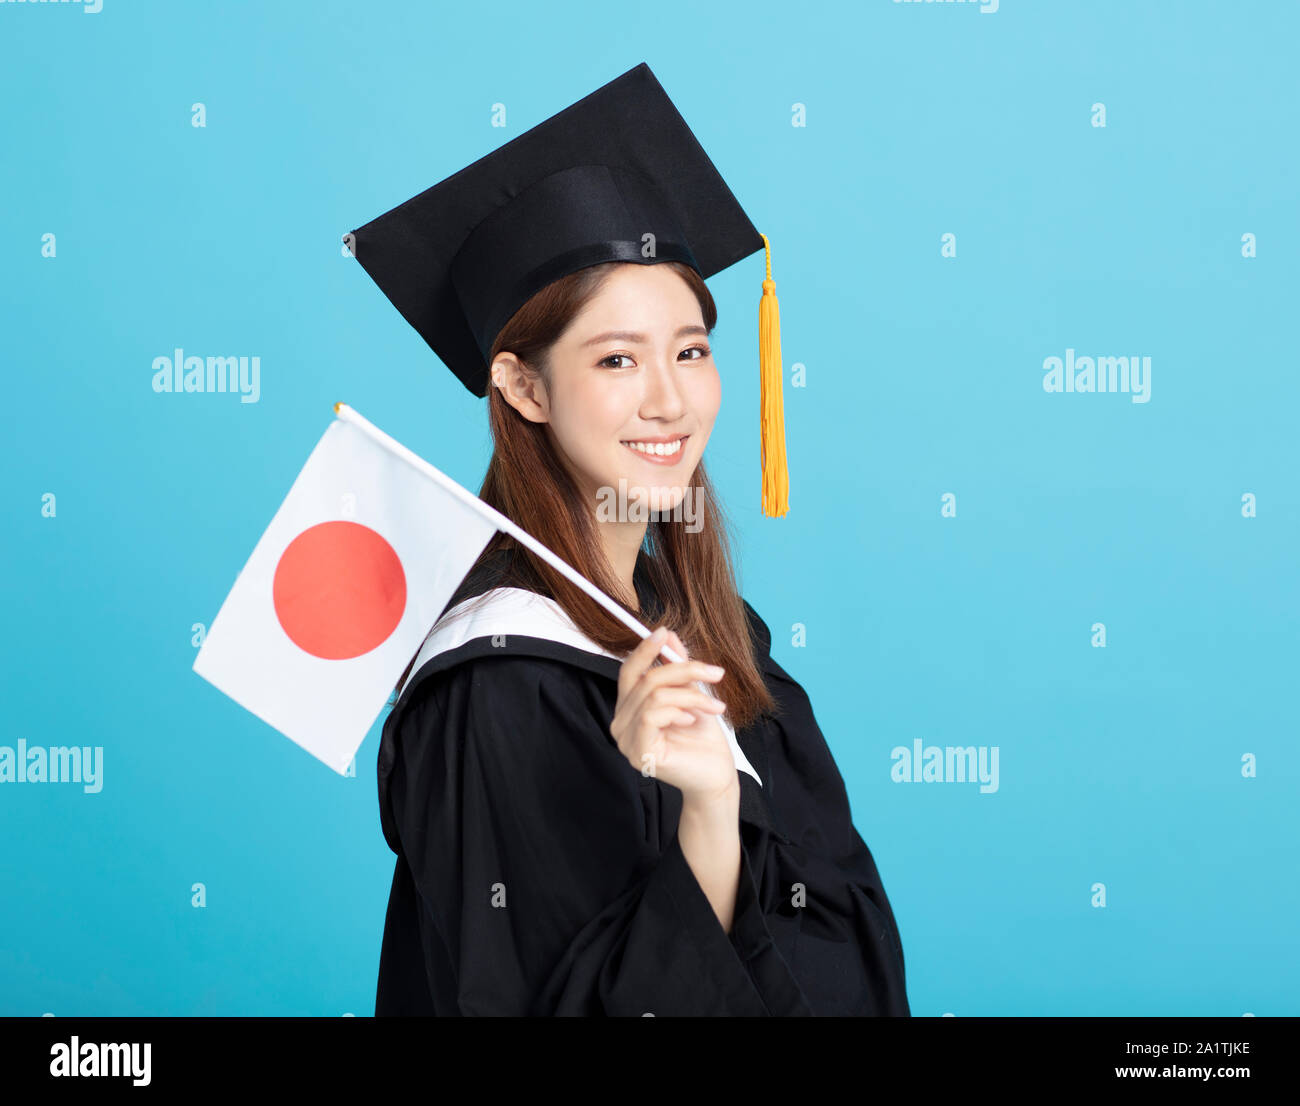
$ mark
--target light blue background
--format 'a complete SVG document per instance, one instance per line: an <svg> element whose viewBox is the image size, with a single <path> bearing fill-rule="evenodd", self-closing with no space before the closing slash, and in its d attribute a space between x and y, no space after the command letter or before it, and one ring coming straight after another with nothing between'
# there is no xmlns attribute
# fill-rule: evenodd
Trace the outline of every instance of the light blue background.
<svg viewBox="0 0 1300 1106"><path fill-rule="evenodd" d="M104 2L104 10L0 2L0 218L3 397L4 743L103 745L103 792L66 784L0 786L0 1014L370 1014L393 858L379 832L374 774L379 722L360 750L355 778L339 777L192 673L191 625L209 622L341 399L472 489L488 460L485 413L339 247L340 237L644 60L649 63L772 246L787 366L806 365L807 388L786 388L792 512L778 521L759 512L756 326L761 254L714 278L725 401L706 458L739 527L743 591L775 632L774 654L807 688L900 922L914 1014L1297 1015L1297 516L1297 8L1277 3L1006 1L991 15L972 4L478 5ZM262 397L154 394L151 361L179 346L199 354L260 355ZM1152 399L1043 392L1042 362L1065 352L1151 356ZM926 744L998 746L1001 788L891 782L891 748ZM207 908L190 907L193 882L207 884ZM1258 258L1240 256L1245 232L1258 235ZM1241 517L1243 493L1258 496L1258 518ZM190 126L192 103L207 105L206 129ZM44 233L57 234L57 259L41 258ZM506 104L508 129L490 126L494 103ZM1106 103L1106 129L1089 125L1094 102ZM946 232L957 235L958 258L939 256ZM1258 756L1259 778L1241 777L1245 753ZM41 517L43 493L57 495L57 518ZM958 496L958 517L939 517L947 492ZM791 127L792 104L806 104L807 128Z"/></svg>

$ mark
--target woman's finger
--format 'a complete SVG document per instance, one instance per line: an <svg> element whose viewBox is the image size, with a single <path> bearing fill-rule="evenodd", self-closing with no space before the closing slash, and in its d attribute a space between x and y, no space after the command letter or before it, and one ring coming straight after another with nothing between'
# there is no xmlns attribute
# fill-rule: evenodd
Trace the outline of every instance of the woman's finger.
<svg viewBox="0 0 1300 1106"><path fill-rule="evenodd" d="M692 727L698 719L691 712L672 705L665 706L646 710L643 715L646 721L661 730L677 727Z"/></svg>
<svg viewBox="0 0 1300 1106"><path fill-rule="evenodd" d="M620 668L618 683L620 697L634 686L643 674L651 668L670 632L666 627L659 627L640 643L624 660Z"/></svg>
<svg viewBox="0 0 1300 1106"><path fill-rule="evenodd" d="M689 652L676 633L670 630L668 636L668 643L673 650L684 660L690 659Z"/></svg>
<svg viewBox="0 0 1300 1106"><path fill-rule="evenodd" d="M689 687L697 681L707 684L720 680L724 670L698 661L683 661L670 663L653 667L643 673L639 680L624 693L620 691L620 705L627 708L630 717L638 710L648 695L660 687Z"/></svg>
<svg viewBox="0 0 1300 1106"><path fill-rule="evenodd" d="M712 713L724 713L726 705L718 699L692 687L660 687L646 697L643 709L648 709L666 704L670 704L686 709L694 709Z"/></svg>

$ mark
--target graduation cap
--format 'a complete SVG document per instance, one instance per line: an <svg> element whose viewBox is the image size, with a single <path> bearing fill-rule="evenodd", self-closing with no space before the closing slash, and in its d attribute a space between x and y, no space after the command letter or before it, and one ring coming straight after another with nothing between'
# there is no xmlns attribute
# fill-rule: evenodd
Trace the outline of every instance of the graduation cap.
<svg viewBox="0 0 1300 1106"><path fill-rule="evenodd" d="M501 330L527 300L551 282L586 267L610 261L652 263L672 260L687 263L705 279L763 248L768 259L760 307L761 428L764 514L778 517L788 511L778 306L770 270L770 243L756 229L647 64L642 63L461 170L355 230L345 239L361 266L443 362L476 397L487 395L490 348Z"/></svg>

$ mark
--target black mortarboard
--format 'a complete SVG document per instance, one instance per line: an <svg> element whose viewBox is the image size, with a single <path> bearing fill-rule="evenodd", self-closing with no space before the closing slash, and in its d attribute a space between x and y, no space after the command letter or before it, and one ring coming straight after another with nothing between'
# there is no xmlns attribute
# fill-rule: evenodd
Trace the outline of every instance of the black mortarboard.
<svg viewBox="0 0 1300 1106"><path fill-rule="evenodd" d="M691 265L706 279L767 245L646 63L642 63L461 170L354 231L347 238L356 259L408 322L475 396L487 395L489 350L501 329L530 297L550 283L582 268L609 261L648 263L676 260ZM785 514L787 501L778 319L769 263L760 312L760 349L762 369L763 497L765 514ZM653 256L643 256L647 233L654 236Z"/></svg>

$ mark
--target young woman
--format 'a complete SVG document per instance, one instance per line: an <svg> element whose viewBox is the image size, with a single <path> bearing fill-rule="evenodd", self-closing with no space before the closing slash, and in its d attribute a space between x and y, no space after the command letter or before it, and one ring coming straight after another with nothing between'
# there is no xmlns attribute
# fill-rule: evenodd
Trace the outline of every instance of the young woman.
<svg viewBox="0 0 1300 1106"><path fill-rule="evenodd" d="M771 656L769 629L735 591L722 517L701 461L720 405L720 377L708 340L717 316L708 287L687 265L613 263L582 269L535 294L497 337L491 363L490 417L495 449L480 496L555 550L649 625L668 627L667 642L688 661L655 665L662 637L640 641L510 538L491 545L421 653L383 732L379 787L385 834L399 857L388 908L375 1014L908 1014L900 936L871 854L853 826L845 789L803 689ZM659 517L598 520L599 493L621 484L638 492ZM761 779L739 770L718 716L729 718L741 750ZM678 505L697 496L692 534ZM670 452L647 455L644 443L672 443ZM721 701L693 686L709 680Z"/></svg>
<svg viewBox="0 0 1300 1106"><path fill-rule="evenodd" d="M382 831L397 857L382 945L375 1014L629 1015L909 1015L900 935L872 855L854 827L844 785L802 687L771 657L769 628L737 592L723 513L702 461L721 403L721 380L710 342L718 314L704 279L767 245L645 63L349 235L352 255L472 394L487 397L494 452L479 494L657 633L644 641L547 563L502 533L490 541L405 672L380 742L378 777ZM682 660L661 663L665 642ZM779 380L779 354L763 362ZM774 513L785 512L779 478Z"/></svg>

